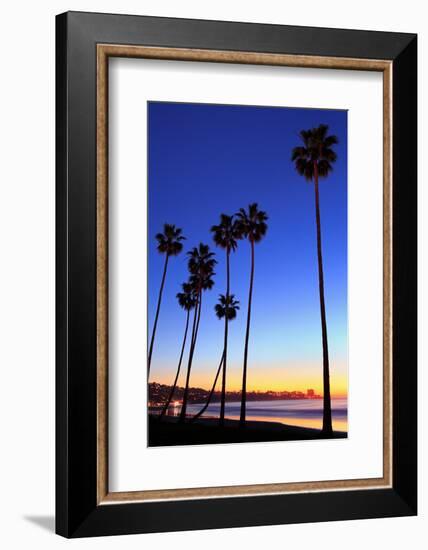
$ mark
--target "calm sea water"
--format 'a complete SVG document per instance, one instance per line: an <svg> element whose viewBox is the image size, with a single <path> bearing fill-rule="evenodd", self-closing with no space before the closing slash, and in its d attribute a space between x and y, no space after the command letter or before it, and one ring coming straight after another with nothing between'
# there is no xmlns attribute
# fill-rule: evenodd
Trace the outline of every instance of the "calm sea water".
<svg viewBox="0 0 428 550"><path fill-rule="evenodd" d="M253 401L248 401L246 409L248 420L255 420L275 422L306 427L321 429L322 425L322 421L323 399L304 399L302 400ZM347 431L347 398L337 398L332 400L333 429L340 431ZM234 402L232 403L226 403L226 417L233 419L239 419L240 411L240 402ZM219 416L220 408L220 403L214 403L209 406L203 416L206 417L215 416ZM196 414L201 409L202 405L192 404L188 406L188 414Z"/></svg>

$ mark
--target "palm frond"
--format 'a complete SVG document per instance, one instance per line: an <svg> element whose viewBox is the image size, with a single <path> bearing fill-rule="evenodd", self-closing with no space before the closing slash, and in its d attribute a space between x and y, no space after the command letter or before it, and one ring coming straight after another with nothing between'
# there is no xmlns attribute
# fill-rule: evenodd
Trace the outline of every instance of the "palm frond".
<svg viewBox="0 0 428 550"><path fill-rule="evenodd" d="M215 309L216 315L220 319L226 316L229 321L235 319L237 315L237 311L240 309L239 305L240 301L236 300L234 295L225 296L224 294L220 294L218 303L215 305Z"/></svg>
<svg viewBox="0 0 428 550"><path fill-rule="evenodd" d="M338 143L338 138L334 135L328 135L328 126L325 124L320 124L319 126L308 130L303 130L299 133L304 146L297 146L292 149L291 158L295 165L297 173L302 176L308 181L312 181L315 174L315 165L317 166L317 170L319 177L326 177L333 169L332 165L337 159L337 154L332 147Z"/></svg>
<svg viewBox="0 0 428 550"><path fill-rule="evenodd" d="M250 241L259 242L266 233L267 229L267 225L266 222L268 219L266 212L258 209L258 203L251 203L248 207L247 211L241 208L237 214L236 227L236 232L239 238L248 238Z"/></svg>
<svg viewBox="0 0 428 550"><path fill-rule="evenodd" d="M161 253L166 254L170 256L176 256L181 252L183 247L182 242L185 238L182 234L182 229L177 227L172 224L165 223L163 226L163 233L157 233L154 238L158 241L157 250Z"/></svg>
<svg viewBox="0 0 428 550"><path fill-rule="evenodd" d="M195 247L188 252L188 268L190 275L189 281L197 293L201 292L203 290L210 290L214 285L213 275L215 275L214 268L217 263L214 253L210 251L209 246L201 242L197 247Z"/></svg>
<svg viewBox="0 0 428 550"><path fill-rule="evenodd" d="M176 293L176 297L180 306L188 312L196 306L197 297L195 291L195 289L189 281L188 283L182 283L182 292Z"/></svg>
<svg viewBox="0 0 428 550"><path fill-rule="evenodd" d="M312 136L311 135L311 130L301 130L299 134L302 140L306 147L308 145Z"/></svg>
<svg viewBox="0 0 428 550"><path fill-rule="evenodd" d="M222 319L225 315L225 308L220 304L216 304L215 307L216 317L217 315L218 319Z"/></svg>
<svg viewBox="0 0 428 550"><path fill-rule="evenodd" d="M326 147L330 147L339 143L338 137L334 135L329 135L331 136L327 136L324 140L324 146Z"/></svg>
<svg viewBox="0 0 428 550"><path fill-rule="evenodd" d="M332 170L334 169L328 160L323 159L318 162L318 174L320 178L322 178L327 177Z"/></svg>
<svg viewBox="0 0 428 550"><path fill-rule="evenodd" d="M234 221L233 217L222 213L220 216L220 225L214 225L211 227L211 231L213 234L213 239L216 245L220 247L229 251L235 251L237 247L237 240L239 237L237 230L236 221Z"/></svg>
<svg viewBox="0 0 428 550"><path fill-rule="evenodd" d="M297 146L293 148L292 152L291 159L294 163L297 159L305 159L308 157L309 153L308 149L302 146Z"/></svg>

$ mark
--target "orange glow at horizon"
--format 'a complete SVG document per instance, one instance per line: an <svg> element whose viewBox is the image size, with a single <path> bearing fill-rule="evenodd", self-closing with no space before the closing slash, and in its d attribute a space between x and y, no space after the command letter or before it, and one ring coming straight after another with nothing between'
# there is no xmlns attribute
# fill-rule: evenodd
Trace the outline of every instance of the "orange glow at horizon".
<svg viewBox="0 0 428 550"><path fill-rule="evenodd" d="M303 363L298 366L268 366L261 368L249 368L247 376L247 391L251 392L280 391L300 391L304 393L309 389L313 389L317 395L322 395L323 391L322 376L322 365L314 365L310 363ZM348 393L348 375L346 366L344 362L331 365L330 376L331 393L332 397L346 397ZM214 379L216 370L201 369L195 368L191 373L190 386L207 389L211 389ZM242 366L230 365L227 370L227 391L240 391L242 383ZM150 381L168 385L172 383L174 376L173 370L167 369L157 369L152 373ZM178 383L179 387L184 385L185 372L181 372ZM216 390L221 389L221 375L216 384Z"/></svg>

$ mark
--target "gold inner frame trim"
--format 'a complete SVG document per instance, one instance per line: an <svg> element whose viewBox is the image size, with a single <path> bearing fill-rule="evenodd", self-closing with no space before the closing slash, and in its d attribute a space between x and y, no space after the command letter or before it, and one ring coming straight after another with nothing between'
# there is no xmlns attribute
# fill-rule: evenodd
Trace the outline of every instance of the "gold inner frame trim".
<svg viewBox="0 0 428 550"><path fill-rule="evenodd" d="M231 497L287 493L385 488L392 485L392 261L392 61L353 58L346 58L195 49L97 44L97 261L97 503L102 506L111 503ZM383 476L379 478L264 484L234 486L119 492L109 492L108 485L108 61L109 57L124 57L202 62L211 62L311 68L374 71L383 72Z"/></svg>

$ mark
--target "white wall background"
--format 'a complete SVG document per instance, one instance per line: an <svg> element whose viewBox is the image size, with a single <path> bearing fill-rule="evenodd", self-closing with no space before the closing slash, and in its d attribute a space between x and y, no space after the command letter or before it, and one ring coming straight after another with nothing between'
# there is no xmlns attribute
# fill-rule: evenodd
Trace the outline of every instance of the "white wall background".
<svg viewBox="0 0 428 550"><path fill-rule="evenodd" d="M58 548L71 544L76 548L125 548L172 546L177 549L202 546L206 549L238 545L252 549L271 544L290 547L329 549L360 549L362 545L374 546L378 541L389 550L401 549L413 541L412 548L424 547L428 525L428 486L425 471L420 471L420 515L416 518L362 521L121 537L68 541L53 535L54 491L54 15L67 9L197 18L411 32L419 32L420 99L425 88L428 24L423 2L387 0L354 2L306 0L305 4L267 0L263 2L219 0L209 3L196 0L130 0L52 1L40 0L36 2L8 2L3 5L0 21L1 58L0 117L0 399L0 545L8 549L31 547ZM426 441L422 438L428 408L421 400L427 390L422 349L425 296L420 288L420 465L426 460ZM422 186L424 179L423 152L426 148L422 128L427 126L426 110L420 101L420 193L419 197L420 253L424 247L422 211L427 195ZM420 260L420 282L425 277L422 254Z"/></svg>

